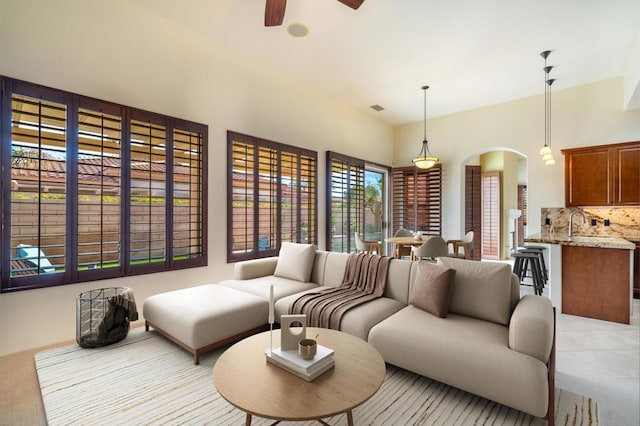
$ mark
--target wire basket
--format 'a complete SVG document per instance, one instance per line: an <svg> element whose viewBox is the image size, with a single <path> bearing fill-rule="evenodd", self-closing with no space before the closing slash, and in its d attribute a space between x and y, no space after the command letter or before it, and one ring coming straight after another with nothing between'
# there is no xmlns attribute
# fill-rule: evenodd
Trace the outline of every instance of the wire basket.
<svg viewBox="0 0 640 426"><path fill-rule="evenodd" d="M81 293L76 300L76 341L81 347L90 348L104 346L118 342L127 336L130 322L127 310L116 302L115 298L125 292L125 287L113 287L93 290Z"/></svg>

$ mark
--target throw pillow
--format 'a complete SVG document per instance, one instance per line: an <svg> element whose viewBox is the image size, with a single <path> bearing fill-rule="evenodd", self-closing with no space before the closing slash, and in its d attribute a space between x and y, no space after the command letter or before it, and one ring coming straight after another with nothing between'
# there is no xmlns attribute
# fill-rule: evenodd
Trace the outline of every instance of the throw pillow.
<svg viewBox="0 0 640 426"><path fill-rule="evenodd" d="M453 293L449 308L450 312L493 322L504 325L509 325L511 305L511 279L512 273L508 264L493 262L484 262L444 257L440 257L437 264L454 269L456 273L453 282Z"/></svg>
<svg viewBox="0 0 640 426"><path fill-rule="evenodd" d="M414 306L441 318L446 318L453 288L453 278L456 270L434 264L427 261L420 261L418 267L414 284L410 296L409 303Z"/></svg>
<svg viewBox="0 0 640 426"><path fill-rule="evenodd" d="M309 282L315 259L316 246L309 244L304 244L290 243L284 242L281 247L274 275L280 277L287 278L303 282Z"/></svg>

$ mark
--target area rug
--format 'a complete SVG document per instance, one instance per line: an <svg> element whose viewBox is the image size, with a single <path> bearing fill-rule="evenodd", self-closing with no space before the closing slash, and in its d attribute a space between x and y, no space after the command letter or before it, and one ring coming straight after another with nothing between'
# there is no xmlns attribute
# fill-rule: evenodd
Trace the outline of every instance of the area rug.
<svg viewBox="0 0 640 426"><path fill-rule="evenodd" d="M193 365L193 356L152 331L146 333L141 327L132 330L124 341L103 348L83 349L78 344L37 353L35 360L48 425L218 425L244 425L245 414L229 404L218 394L213 383L212 368L224 348L202 356L200 365ZM359 425L517 425L546 424L542 420L477 396L392 366L388 366L385 380L380 390L368 401L353 411L355 423ZM598 425L597 401L556 388L556 425ZM325 420L332 425L346 425L346 416L342 415ZM273 424L271 420L254 418L253 424L261 425ZM286 425L317 424L313 422L287 422Z"/></svg>

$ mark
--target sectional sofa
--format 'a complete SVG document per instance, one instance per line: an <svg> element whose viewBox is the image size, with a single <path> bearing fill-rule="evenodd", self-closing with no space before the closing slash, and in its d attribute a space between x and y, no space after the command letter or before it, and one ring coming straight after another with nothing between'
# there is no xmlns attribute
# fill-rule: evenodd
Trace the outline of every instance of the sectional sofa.
<svg viewBox="0 0 640 426"><path fill-rule="evenodd" d="M386 362L539 417L545 417L553 425L555 357L555 315L550 300L541 296L527 295L521 298L518 280L506 264L440 257L435 268L423 261L417 262L395 259L390 262L383 296L346 312L341 321L341 330L366 340L380 352ZM155 328L194 354L197 360L200 353L259 330L266 325L270 285L274 286L276 319L289 312L290 307L301 294L341 285L349 254L321 251L307 245L284 244L278 257L239 262L235 265L234 278L220 283L156 295L145 301L143 311L147 325ZM429 287L434 280L441 283L448 281L448 292ZM436 280L437 273L447 269L449 278ZM446 306L432 307L432 298L444 301ZM194 306L196 315L188 314Z"/></svg>

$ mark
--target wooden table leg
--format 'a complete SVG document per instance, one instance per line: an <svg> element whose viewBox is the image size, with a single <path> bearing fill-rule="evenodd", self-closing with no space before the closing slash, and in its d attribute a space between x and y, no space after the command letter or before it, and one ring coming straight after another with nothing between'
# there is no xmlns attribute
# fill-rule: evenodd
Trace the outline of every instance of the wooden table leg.
<svg viewBox="0 0 640 426"><path fill-rule="evenodd" d="M347 416L348 424L349 426L353 426L354 425L353 421L353 417L352 410L348 410L347 412Z"/></svg>
<svg viewBox="0 0 640 426"><path fill-rule="evenodd" d="M248 413L247 412L246 417L245 426L250 426L252 422L252 415Z"/></svg>

